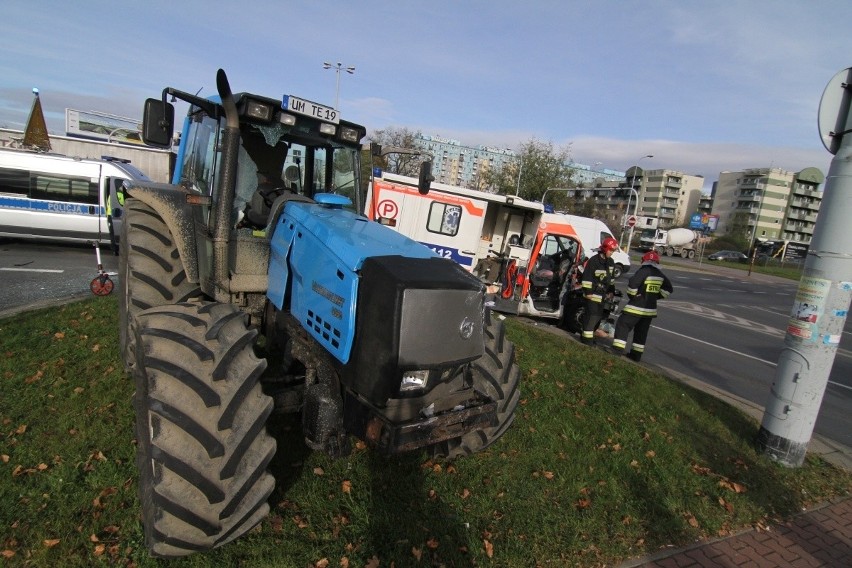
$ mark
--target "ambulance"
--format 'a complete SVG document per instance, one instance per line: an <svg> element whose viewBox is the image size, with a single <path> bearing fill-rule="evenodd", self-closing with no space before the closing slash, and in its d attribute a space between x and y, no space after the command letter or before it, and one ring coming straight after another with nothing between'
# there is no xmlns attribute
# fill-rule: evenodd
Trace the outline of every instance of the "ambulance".
<svg viewBox="0 0 852 568"><path fill-rule="evenodd" d="M434 182L427 196L418 192L418 179L381 172L370 184L364 215L375 221L390 227L430 248L439 255L454 260L480 278L487 287L490 307L500 312L562 320L565 296L578 288L577 276L584 252L578 235L563 216L545 213L542 204L512 196L500 195Z"/></svg>

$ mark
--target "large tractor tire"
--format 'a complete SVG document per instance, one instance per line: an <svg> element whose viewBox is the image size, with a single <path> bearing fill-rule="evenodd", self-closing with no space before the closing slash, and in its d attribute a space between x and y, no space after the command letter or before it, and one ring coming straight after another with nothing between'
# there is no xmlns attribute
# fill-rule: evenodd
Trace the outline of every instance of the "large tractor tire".
<svg viewBox="0 0 852 568"><path fill-rule="evenodd" d="M202 295L199 286L187 281L187 276L169 229L162 219L152 208L137 199L128 199L125 203L120 242L119 279L121 290L119 297L119 307L120 347L126 370L130 370L135 362L133 324L138 313L152 307L182 302Z"/></svg>
<svg viewBox="0 0 852 568"><path fill-rule="evenodd" d="M503 322L491 317L491 312L487 309L485 319L485 354L471 364L474 388L486 394L498 403L498 422L496 426L476 430L465 435L430 446L430 452L435 457L454 458L472 454L483 450L500 438L512 424L516 408L520 399L520 370L515 361L514 344L505 338Z"/></svg>
<svg viewBox="0 0 852 568"><path fill-rule="evenodd" d="M269 512L267 500L276 485L267 467L275 452L276 442L266 431L266 421L274 406L271 398L263 394L258 380L266 367L266 360L255 357L253 346L257 331L247 329L244 315L233 305L207 302L196 302L150 308L136 315L136 361L133 372L136 384L135 405L140 498L146 546L154 557L176 557L213 548L233 540L258 524Z"/></svg>

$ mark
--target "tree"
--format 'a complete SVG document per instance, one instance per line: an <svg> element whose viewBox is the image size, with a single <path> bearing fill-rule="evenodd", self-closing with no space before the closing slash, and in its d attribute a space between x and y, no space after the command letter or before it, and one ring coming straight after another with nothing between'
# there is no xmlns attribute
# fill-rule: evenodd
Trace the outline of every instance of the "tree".
<svg viewBox="0 0 852 568"><path fill-rule="evenodd" d="M570 154L568 150L555 150L552 142L542 142L533 138L521 146L517 161L508 163L498 170L488 170L482 176L482 183L487 190L506 195L518 195L527 200L540 201L548 188L563 188L576 187L570 169L567 165L570 161ZM552 192L548 197L548 202L552 203L551 198Z"/></svg>
<svg viewBox="0 0 852 568"><path fill-rule="evenodd" d="M377 157L377 166L382 161L382 166L387 172L402 175L418 177L420 163L431 158L427 155L421 154L415 140L421 137L420 131L415 132L405 128L390 127L374 132L371 138L372 142L383 146L384 151L393 148L397 148L409 150L416 153L406 153L390 152L384 155L380 161Z"/></svg>

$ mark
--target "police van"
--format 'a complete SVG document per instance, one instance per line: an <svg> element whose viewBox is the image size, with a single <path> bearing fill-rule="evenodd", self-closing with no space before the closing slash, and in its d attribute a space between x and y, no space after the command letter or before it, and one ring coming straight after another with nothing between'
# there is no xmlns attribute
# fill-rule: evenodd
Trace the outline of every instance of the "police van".
<svg viewBox="0 0 852 568"><path fill-rule="evenodd" d="M42 239L70 242L95 242L115 244L115 236L119 235L122 212L118 191L125 180L152 181L126 160L104 156L100 159L83 159L57 154L0 148L0 236L25 239Z"/></svg>

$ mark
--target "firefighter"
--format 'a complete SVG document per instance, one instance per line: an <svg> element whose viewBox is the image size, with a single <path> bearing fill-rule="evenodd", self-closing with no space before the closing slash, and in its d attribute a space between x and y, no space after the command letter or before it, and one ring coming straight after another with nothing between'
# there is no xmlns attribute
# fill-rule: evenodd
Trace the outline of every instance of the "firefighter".
<svg viewBox="0 0 852 568"><path fill-rule="evenodd" d="M657 299L668 297L674 291L671 282L659 268L660 256L656 251L651 250L642 257L642 264L629 280L627 291L629 299L616 324L614 338L612 347L616 353L625 354L632 360L639 362L645 349L645 345L652 320L657 314ZM629 353L625 353L627 336L633 330L632 348Z"/></svg>
<svg viewBox="0 0 852 568"><path fill-rule="evenodd" d="M618 249L618 243L613 237L608 237L603 241L598 249L598 253L589 259L584 269L581 282L585 301L585 311L581 338L583 343L590 345L594 343L594 332L604 315L603 302L605 298L612 298L615 291L614 283L614 262L611 257L614 251Z"/></svg>

